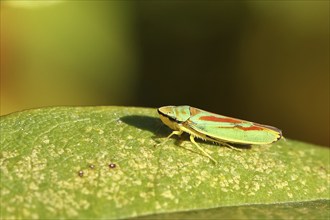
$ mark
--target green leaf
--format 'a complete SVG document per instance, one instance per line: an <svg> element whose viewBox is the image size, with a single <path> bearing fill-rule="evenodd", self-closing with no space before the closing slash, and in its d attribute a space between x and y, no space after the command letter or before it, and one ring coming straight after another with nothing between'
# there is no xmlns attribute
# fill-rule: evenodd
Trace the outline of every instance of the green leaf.
<svg viewBox="0 0 330 220"><path fill-rule="evenodd" d="M268 216L275 218L327 218L330 213L329 171L330 167L329 149L314 145L291 140L282 140L268 146L253 146L238 151L199 140L200 145L218 161L217 166L190 143L188 136L184 135L180 138L171 138L165 145L157 146L171 131L161 124L155 109L119 107L52 107L20 112L1 117L1 161L1 219L14 218L129 218L148 215L152 218L164 219L169 218L262 218Z"/></svg>
<svg viewBox="0 0 330 220"><path fill-rule="evenodd" d="M191 219L255 219L299 219L303 220L308 219L329 219L329 200L317 200L319 201L305 202L301 202L285 203L265 205L242 205L238 206L222 207L218 208L194 211L190 211L173 213L166 213L162 214L145 216L134 218L135 220L142 219L169 219L173 220L178 219L178 220Z"/></svg>

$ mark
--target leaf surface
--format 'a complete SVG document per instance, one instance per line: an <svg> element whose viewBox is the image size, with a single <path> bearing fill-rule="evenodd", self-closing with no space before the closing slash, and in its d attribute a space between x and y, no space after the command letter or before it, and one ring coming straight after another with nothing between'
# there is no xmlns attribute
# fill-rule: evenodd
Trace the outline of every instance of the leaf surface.
<svg viewBox="0 0 330 220"><path fill-rule="evenodd" d="M282 216L276 210L285 210L289 207L294 207L290 213L304 214L304 218L315 218L315 207L325 211L318 212L318 217L325 218L329 216L329 179L329 149L314 145L292 140L282 140L268 146L253 146L238 151L206 142L197 142L219 162L215 165L191 144L187 135L169 140L165 145L157 146L171 131L162 124L158 117L155 109L124 107L51 107L19 112L1 117L1 159L1 217L5 219L12 218L102 218L112 219L149 216L155 218L188 218L192 216L204 215L216 218L223 213L228 217L237 218L266 216L260 213L274 213L279 218L291 217L286 211ZM236 213L243 213L240 217Z"/></svg>

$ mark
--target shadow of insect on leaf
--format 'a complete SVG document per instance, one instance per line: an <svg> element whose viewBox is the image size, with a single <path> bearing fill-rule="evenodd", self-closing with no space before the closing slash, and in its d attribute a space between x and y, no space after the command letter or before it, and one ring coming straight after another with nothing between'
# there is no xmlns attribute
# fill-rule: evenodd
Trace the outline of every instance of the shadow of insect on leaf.
<svg viewBox="0 0 330 220"><path fill-rule="evenodd" d="M136 115L133 115L129 116L125 116L120 118L121 121L131 126L133 126L140 129L149 131L153 133L154 135L153 139L164 137L171 133L171 130L164 125L159 118L146 116Z"/></svg>

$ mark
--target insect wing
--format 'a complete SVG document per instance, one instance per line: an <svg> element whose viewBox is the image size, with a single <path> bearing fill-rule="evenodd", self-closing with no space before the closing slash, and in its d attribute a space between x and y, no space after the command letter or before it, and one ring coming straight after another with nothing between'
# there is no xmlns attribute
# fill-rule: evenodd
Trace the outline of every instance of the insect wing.
<svg viewBox="0 0 330 220"><path fill-rule="evenodd" d="M244 144L268 144L276 141L281 138L281 132L279 129L269 126L233 118L220 115L208 112L198 109L194 109L191 113L194 113L187 122L188 126L196 131L205 135L213 139L225 142Z"/></svg>

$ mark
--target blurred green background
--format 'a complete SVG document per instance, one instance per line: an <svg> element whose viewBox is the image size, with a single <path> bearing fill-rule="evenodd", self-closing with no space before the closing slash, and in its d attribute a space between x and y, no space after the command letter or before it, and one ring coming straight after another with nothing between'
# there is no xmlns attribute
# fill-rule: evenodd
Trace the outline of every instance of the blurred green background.
<svg viewBox="0 0 330 220"><path fill-rule="evenodd" d="M318 144L329 146L329 1L114 1L2 1L1 7L1 115L25 109L47 106L68 105L116 105L154 107L186 104L221 114L271 125L281 128L285 136Z"/></svg>

